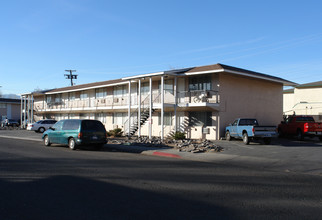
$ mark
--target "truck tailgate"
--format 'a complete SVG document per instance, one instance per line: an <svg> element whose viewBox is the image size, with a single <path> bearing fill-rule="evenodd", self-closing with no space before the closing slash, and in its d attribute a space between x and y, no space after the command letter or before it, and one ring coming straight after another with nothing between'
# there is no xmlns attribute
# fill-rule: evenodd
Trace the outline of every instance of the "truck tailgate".
<svg viewBox="0 0 322 220"><path fill-rule="evenodd" d="M277 135L276 128L275 126L254 126L253 133L254 131L254 136L267 137L273 137Z"/></svg>

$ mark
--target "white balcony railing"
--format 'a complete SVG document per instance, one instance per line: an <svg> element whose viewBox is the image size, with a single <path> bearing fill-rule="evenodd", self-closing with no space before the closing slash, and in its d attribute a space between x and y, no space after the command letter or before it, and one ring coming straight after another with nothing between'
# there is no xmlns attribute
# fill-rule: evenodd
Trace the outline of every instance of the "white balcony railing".
<svg viewBox="0 0 322 220"><path fill-rule="evenodd" d="M63 100L59 102L53 102L47 103L39 102L35 102L35 111L58 110L70 110L74 109L95 108L107 107L111 108L120 107L128 107L128 96L123 96L121 97L110 97L93 99L79 100ZM210 90L205 91L201 91L181 91L177 93L177 103L212 103L220 103L220 97L218 92ZM164 93L164 104L175 104L175 97L173 93L166 90ZM153 103L157 104L161 104L161 95L157 91L153 91L152 96ZM142 108L149 105L150 103L148 94L142 94L141 96L142 104L141 102ZM136 94L131 95L131 105L137 105L138 98Z"/></svg>

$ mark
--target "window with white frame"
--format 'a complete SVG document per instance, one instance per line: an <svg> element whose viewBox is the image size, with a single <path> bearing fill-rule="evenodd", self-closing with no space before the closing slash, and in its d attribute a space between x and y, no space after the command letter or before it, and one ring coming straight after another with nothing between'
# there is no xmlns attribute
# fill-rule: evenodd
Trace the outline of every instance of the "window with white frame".
<svg viewBox="0 0 322 220"><path fill-rule="evenodd" d="M211 90L212 88L212 83L211 85L212 80L211 79L211 75L203 75L205 76L191 77L189 79L189 91L204 90L202 91Z"/></svg>
<svg viewBox="0 0 322 220"><path fill-rule="evenodd" d="M47 103L51 103L51 99L52 101L51 97L52 99L51 95L47 95L46 100Z"/></svg>
<svg viewBox="0 0 322 220"><path fill-rule="evenodd" d="M189 112L189 126L212 126L212 112Z"/></svg>
<svg viewBox="0 0 322 220"><path fill-rule="evenodd" d="M174 83L172 79L168 80L165 80L164 83L164 91L166 92L170 92L168 93L174 94L174 90L173 83ZM161 83L160 81L159 87L160 93L161 91Z"/></svg>
<svg viewBox="0 0 322 220"><path fill-rule="evenodd" d="M72 92L68 93L68 99L71 101L75 100L76 96L76 93L75 92Z"/></svg>
<svg viewBox="0 0 322 220"><path fill-rule="evenodd" d="M95 115L95 119L101 121L102 123L106 123L106 113L96 113Z"/></svg>
<svg viewBox="0 0 322 220"><path fill-rule="evenodd" d="M113 115L113 124L118 125L123 125L124 123L128 118L128 114L124 112L115 112Z"/></svg>
<svg viewBox="0 0 322 220"><path fill-rule="evenodd" d="M105 88L98 88L100 89L96 89L95 92L95 97L98 98L103 98L107 96L107 89Z"/></svg>
<svg viewBox="0 0 322 220"><path fill-rule="evenodd" d="M61 94L56 94L55 97L55 101L56 103L60 103L62 101Z"/></svg>
<svg viewBox="0 0 322 220"><path fill-rule="evenodd" d="M144 82L146 83L142 83L141 86L141 93L142 95L146 95L149 94L150 89L149 84L149 82Z"/></svg>
<svg viewBox="0 0 322 220"><path fill-rule="evenodd" d="M88 98L88 94L87 91L81 91L80 95L80 99L83 100Z"/></svg>
<svg viewBox="0 0 322 220"><path fill-rule="evenodd" d="M128 95L128 85L123 85L121 86L115 86L113 92L114 97L122 97Z"/></svg>
<svg viewBox="0 0 322 220"><path fill-rule="evenodd" d="M164 125L167 126L171 126L172 124L172 116L173 116L172 112L164 112ZM161 111L159 114L158 121L158 125L161 125Z"/></svg>

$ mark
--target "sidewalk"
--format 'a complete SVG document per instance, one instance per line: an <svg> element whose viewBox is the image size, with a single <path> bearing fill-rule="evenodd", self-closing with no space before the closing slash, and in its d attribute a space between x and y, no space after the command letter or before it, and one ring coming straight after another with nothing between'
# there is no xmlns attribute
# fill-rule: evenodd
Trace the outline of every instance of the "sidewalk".
<svg viewBox="0 0 322 220"><path fill-rule="evenodd" d="M169 147L162 148L130 145L110 144L105 144L106 149L122 152L137 153L145 155L167 157L178 159L190 160L203 162L252 167L289 172L298 172L317 175L322 175L322 164L320 159L322 155L322 144L313 142L317 145L312 147L305 146L301 148L298 146L292 147L294 146L273 145L269 146L255 144L246 146L237 141L216 141L216 144L224 148L223 152L192 153L190 152L180 152L176 149ZM42 134L24 130L0 130L0 138L9 138L32 141L42 142L41 138ZM303 148L310 150L312 155L305 155L301 152Z"/></svg>

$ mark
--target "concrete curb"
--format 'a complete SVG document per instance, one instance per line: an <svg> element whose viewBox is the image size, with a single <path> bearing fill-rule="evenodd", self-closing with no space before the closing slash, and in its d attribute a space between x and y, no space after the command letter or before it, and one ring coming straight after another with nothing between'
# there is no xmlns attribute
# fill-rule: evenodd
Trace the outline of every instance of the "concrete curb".
<svg viewBox="0 0 322 220"><path fill-rule="evenodd" d="M160 152L157 151L153 153L153 155L158 156L168 157L177 158L182 158L182 157L176 154L161 152Z"/></svg>

